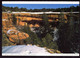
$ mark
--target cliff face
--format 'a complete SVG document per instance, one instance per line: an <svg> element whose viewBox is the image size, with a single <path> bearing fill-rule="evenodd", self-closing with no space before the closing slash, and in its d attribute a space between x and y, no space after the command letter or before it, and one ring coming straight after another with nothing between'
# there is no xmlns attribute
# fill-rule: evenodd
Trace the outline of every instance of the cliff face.
<svg viewBox="0 0 80 58"><path fill-rule="evenodd" d="M23 26L28 22L21 22L24 21L30 21L34 20L37 21L41 21L42 20L41 16L43 15L36 14L32 14L24 13L26 14L22 13L14 13L17 19L17 25ZM49 21L50 22L52 22L54 20L55 22L59 20L58 17L60 16L57 14L51 14L53 15L48 15ZM12 14L10 13L2 13L2 19L6 19L11 18L11 20L12 20L11 16L12 18ZM37 24L33 25L33 24L28 25L31 27L39 27L41 25ZM65 13L64 15L64 19L67 19L67 17ZM53 18L54 18L55 19L53 19ZM11 22L11 21L10 20L10 22Z"/></svg>
<svg viewBox="0 0 80 58"><path fill-rule="evenodd" d="M2 13L2 26L3 26L3 29L2 30L3 30L3 32L5 32L9 38L10 41L14 42L14 40L13 39L25 39L28 38L29 36L28 34L17 30L17 28L13 25L13 23L12 23L12 13ZM35 20L35 21L41 21L42 19L40 15L37 15L36 14L35 15L34 14L32 15L32 14L28 14L28 13L26 13L24 14L24 13L17 13L15 15L17 20L17 26L24 26L26 24L27 25L27 22L23 22L25 20L25 21L28 21L31 22L32 20ZM52 22L53 20L52 18L57 18L54 20L56 22L56 21L59 21L59 19L58 19L58 15L48 15L49 18L49 22ZM29 24L30 27L39 27L40 25L37 23L36 24ZM65 14L64 17L65 19L67 19L67 16ZM12 39L12 38L14 38Z"/></svg>
<svg viewBox="0 0 80 58"><path fill-rule="evenodd" d="M28 39L29 38L29 34L26 33L18 30L16 26L16 27L13 25L13 22L12 22L12 14L9 13L2 13L2 31L7 35L8 38L11 42L15 43L15 46L17 41L19 41L20 40L21 41L21 39ZM26 14L25 15L22 14L15 14L17 20L17 26L24 26L25 25L27 26L27 23L26 22L23 22L23 20L27 20L27 21L35 20L35 21L42 21L42 18L37 18L37 17L30 17L31 16ZM53 50L53 49L46 49L49 53L60 53L60 51L57 50ZM29 24L30 27L39 27L40 25L39 24ZM49 22L52 22L52 19L49 19ZM23 15L23 16L20 15ZM23 17L23 16L25 16ZM57 20L58 21L58 19ZM25 15L26 15L26 16ZM21 44L21 43L20 44ZM52 52L53 51L53 52Z"/></svg>
<svg viewBox="0 0 80 58"><path fill-rule="evenodd" d="M11 16L11 14L3 13L2 16L2 30L7 36L8 38L9 36L9 40L12 42L15 42L14 39L25 39L29 37L30 36L26 33L22 32L18 30L17 29L12 23L12 19L10 18ZM8 19L9 17L10 19L11 20ZM21 24L23 25L24 24L20 23Z"/></svg>

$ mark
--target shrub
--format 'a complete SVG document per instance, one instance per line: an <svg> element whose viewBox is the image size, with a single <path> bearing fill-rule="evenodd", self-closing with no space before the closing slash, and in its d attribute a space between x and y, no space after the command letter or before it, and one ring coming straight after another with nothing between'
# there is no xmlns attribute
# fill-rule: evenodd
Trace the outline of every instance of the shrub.
<svg viewBox="0 0 80 58"><path fill-rule="evenodd" d="M2 33L2 46L7 46L14 45L14 43L10 42L7 36L3 31Z"/></svg>

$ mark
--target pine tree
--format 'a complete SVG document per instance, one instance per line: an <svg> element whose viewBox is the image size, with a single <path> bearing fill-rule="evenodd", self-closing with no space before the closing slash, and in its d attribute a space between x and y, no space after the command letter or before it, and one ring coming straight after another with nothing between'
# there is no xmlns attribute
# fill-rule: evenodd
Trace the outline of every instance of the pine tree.
<svg viewBox="0 0 80 58"><path fill-rule="evenodd" d="M46 36L44 37L46 38L41 39L43 40L43 45L49 48L56 49L58 49L57 43L55 42L53 42L53 38L48 32Z"/></svg>
<svg viewBox="0 0 80 58"><path fill-rule="evenodd" d="M69 28L70 28L70 35L69 35L70 43L71 43L71 50L72 52L79 52L79 42L80 40L79 40L79 25L78 25L78 22L77 23L78 19L76 19L76 21L75 20L74 18L76 17L74 16L75 14L73 14L72 11L70 15L70 23L69 23ZM75 23L76 22L76 23Z"/></svg>
<svg viewBox="0 0 80 58"><path fill-rule="evenodd" d="M70 44L69 37L68 39L70 32L69 25L69 21L68 23L64 23L64 21L63 17L60 18L61 21L58 28L59 30L58 34L59 32L59 38L57 42L59 49L61 52L72 52L70 50L71 46L69 46ZM59 14L62 16L63 16L64 15ZM68 48L67 49L67 47L68 47Z"/></svg>
<svg viewBox="0 0 80 58"><path fill-rule="evenodd" d="M42 17L44 24L43 25L45 29L44 32L47 32L45 33L49 32L49 21L47 20L49 20L47 15L44 13Z"/></svg>
<svg viewBox="0 0 80 58"><path fill-rule="evenodd" d="M62 27L64 24L64 16L63 12L60 12L60 15L58 16L60 21L59 27L58 28Z"/></svg>
<svg viewBox="0 0 80 58"><path fill-rule="evenodd" d="M48 45L47 42L48 41L44 38L42 38L42 45L40 46L44 47Z"/></svg>
<svg viewBox="0 0 80 58"><path fill-rule="evenodd" d="M13 13L12 18L13 25L16 25L17 24L17 20L15 15Z"/></svg>
<svg viewBox="0 0 80 58"><path fill-rule="evenodd" d="M40 30L39 34L41 34L41 38L45 37L47 33L50 33L50 25L48 19L49 21L47 14L44 13L42 16L42 19L43 23L41 27L40 25L39 32Z"/></svg>
<svg viewBox="0 0 80 58"><path fill-rule="evenodd" d="M29 38L24 39L24 43L27 44L32 44L32 40L29 36Z"/></svg>
<svg viewBox="0 0 80 58"><path fill-rule="evenodd" d="M65 24L65 23L61 26L60 26L59 30L59 34L58 45L61 52L67 52L65 53L75 52L77 49L78 44L75 43L79 42L78 38L74 35L76 35L75 30L77 28L73 27L75 26L74 23L75 22L74 19L75 17L73 13L72 12L69 14L68 23ZM68 47L68 48L67 49L67 47Z"/></svg>
<svg viewBox="0 0 80 58"><path fill-rule="evenodd" d="M48 32L45 37L45 39L46 39L48 44L54 39L52 37Z"/></svg>
<svg viewBox="0 0 80 58"><path fill-rule="evenodd" d="M20 18L17 20L19 21L18 24L18 26L20 22Z"/></svg>
<svg viewBox="0 0 80 58"><path fill-rule="evenodd" d="M43 17L43 20L45 24L44 25L48 26L49 24L48 20L48 16L44 13L42 17Z"/></svg>
<svg viewBox="0 0 80 58"><path fill-rule="evenodd" d="M34 44L41 44L41 42L36 33L32 32L28 24L27 26L25 25L23 29L24 32L28 34L29 34L30 37L29 40L30 38L29 42L31 39L31 43ZM27 39L26 38L26 40L27 40Z"/></svg>

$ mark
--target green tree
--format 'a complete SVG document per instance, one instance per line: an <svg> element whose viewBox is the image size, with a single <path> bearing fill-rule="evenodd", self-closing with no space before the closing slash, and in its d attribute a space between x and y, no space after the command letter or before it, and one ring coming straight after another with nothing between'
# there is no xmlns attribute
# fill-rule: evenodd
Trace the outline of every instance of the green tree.
<svg viewBox="0 0 80 58"><path fill-rule="evenodd" d="M2 46L9 46L15 44L11 42L10 43L9 39L6 34L2 31Z"/></svg>
<svg viewBox="0 0 80 58"><path fill-rule="evenodd" d="M44 25L44 27L47 29L49 26L49 21L47 20L49 20L47 15L44 13L42 17L42 18L44 22L45 27Z"/></svg>
<svg viewBox="0 0 80 58"><path fill-rule="evenodd" d="M12 21L15 26L17 23L17 19L15 15L13 13L12 17Z"/></svg>
<svg viewBox="0 0 80 58"><path fill-rule="evenodd" d="M80 49L79 44L79 40L80 42L79 37L79 29L78 25L79 27L78 18L76 16L76 22L75 20L75 16L73 15L76 15L71 12L70 17L70 24L69 22L70 33L69 37L71 45L71 51L75 52L79 52L79 47Z"/></svg>
<svg viewBox="0 0 80 58"><path fill-rule="evenodd" d="M39 30L41 32L39 32L42 36L40 37L46 37L44 36L48 33L50 33L50 25L48 20L49 20L47 15L44 13L42 16L43 23L40 27Z"/></svg>
<svg viewBox="0 0 80 58"><path fill-rule="evenodd" d="M65 22L64 17L64 16L63 12L60 12L60 15L58 15L60 22L59 27L63 26L64 24L64 20Z"/></svg>
<svg viewBox="0 0 80 58"><path fill-rule="evenodd" d="M30 36L29 38L27 38L23 40L25 44L32 44L32 40Z"/></svg>
<svg viewBox="0 0 80 58"><path fill-rule="evenodd" d="M47 46L47 42L45 38L42 38L42 46L41 44L42 47Z"/></svg>
<svg viewBox="0 0 80 58"><path fill-rule="evenodd" d="M57 41L60 51L63 52L68 53L72 52L76 52L78 50L76 49L80 49L78 47L79 41L79 39L76 35L75 31L77 27L78 26L74 24L75 22L74 18L75 19L74 13L73 15L72 10L70 14L69 13L68 23L64 23L60 26L58 27L60 27L59 30L59 36L58 43ZM77 20L77 19L76 18L76 20ZM78 35L78 34L77 33L77 35ZM68 48L67 49L67 47L68 47Z"/></svg>
<svg viewBox="0 0 80 58"><path fill-rule="evenodd" d="M27 26L25 25L23 29L24 32L29 34L30 39L29 42L31 39L31 43L34 44L40 44L41 42L36 33L32 32L28 24ZM27 39L26 38L26 40L27 40Z"/></svg>
<svg viewBox="0 0 80 58"><path fill-rule="evenodd" d="M42 46L44 46L48 48L57 49L58 49L57 43L55 42L53 42L53 38L48 32L47 34L44 39L43 37L42 40Z"/></svg>

